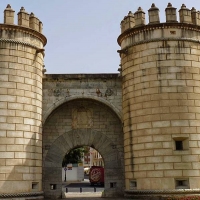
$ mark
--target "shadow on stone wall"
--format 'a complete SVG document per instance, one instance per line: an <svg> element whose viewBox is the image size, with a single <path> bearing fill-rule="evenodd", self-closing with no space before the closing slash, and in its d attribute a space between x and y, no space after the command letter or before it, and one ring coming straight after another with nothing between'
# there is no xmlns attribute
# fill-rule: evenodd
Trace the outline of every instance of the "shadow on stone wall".
<svg viewBox="0 0 200 200"><path fill-rule="evenodd" d="M43 196L42 187L42 179L41 181L42 173L42 160L41 142L37 136L34 132L31 138L15 138L15 145L10 145L15 155L15 159L6 159L6 165L4 168L4 173L6 174L5 181L1 188L0 198L4 198L25 197L30 197ZM3 173L3 171L0 172Z"/></svg>

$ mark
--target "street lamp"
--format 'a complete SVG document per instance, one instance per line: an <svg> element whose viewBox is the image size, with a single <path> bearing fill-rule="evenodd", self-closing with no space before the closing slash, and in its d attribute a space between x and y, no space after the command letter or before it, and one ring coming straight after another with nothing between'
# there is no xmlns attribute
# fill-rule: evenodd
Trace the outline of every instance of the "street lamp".
<svg viewBox="0 0 200 200"><path fill-rule="evenodd" d="M67 167L65 165L64 169L65 173L65 178L64 182L66 182L66 175Z"/></svg>

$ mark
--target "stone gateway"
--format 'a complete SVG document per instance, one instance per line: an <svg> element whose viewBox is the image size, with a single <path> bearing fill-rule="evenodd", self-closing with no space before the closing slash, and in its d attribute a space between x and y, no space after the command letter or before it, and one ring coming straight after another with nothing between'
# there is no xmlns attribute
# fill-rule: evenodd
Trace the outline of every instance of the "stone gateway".
<svg viewBox="0 0 200 200"><path fill-rule="evenodd" d="M18 25L14 24L14 11L9 4L4 11L4 23L0 25L0 199L13 199L24 200L29 198L40 199L44 198L57 199L62 197L62 162L64 155L74 148L82 146L90 146L99 151L103 158L105 165L105 186L104 197L112 197L127 196L138 199L161 199L186 196L200 196L200 190L200 58L200 14L195 8L189 9L183 4L179 10L179 22L177 18L177 12L170 2L165 10L166 22L161 23L159 17L159 10L153 3L148 12L149 20L146 25L145 13L140 7L135 13L129 12L121 22L121 33L118 38L118 43L121 48L118 52L121 59L119 74L45 74L44 63L44 47L48 41L42 33L42 23L33 13L28 14L23 7L18 13Z"/></svg>

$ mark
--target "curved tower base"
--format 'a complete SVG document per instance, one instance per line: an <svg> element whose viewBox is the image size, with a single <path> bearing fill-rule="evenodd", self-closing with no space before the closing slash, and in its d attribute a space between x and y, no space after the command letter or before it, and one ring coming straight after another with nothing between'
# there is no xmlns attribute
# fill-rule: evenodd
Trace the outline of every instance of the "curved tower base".
<svg viewBox="0 0 200 200"><path fill-rule="evenodd" d="M170 200L177 199L185 197L189 198L194 197L199 197L200 199L200 189L180 189L178 190L126 190L125 193L125 197L129 197L134 199L157 200Z"/></svg>
<svg viewBox="0 0 200 200"><path fill-rule="evenodd" d="M121 24L122 28L122 34L118 37L118 42L121 47L119 51L121 59L122 87L123 97L124 145L126 196L131 196L141 199L174 199L173 196L199 196L200 180L200 156L199 158L200 146L199 142L200 134L200 125L199 121L200 117L200 70L200 49L199 45L200 31L199 15L194 8L190 10L183 4L179 12L180 23L178 23L176 15L176 9L169 3L165 10L166 14L166 23L159 23L159 9L153 4L149 11L149 23L145 25L145 14L141 8L133 14L130 12L124 19Z"/></svg>
<svg viewBox="0 0 200 200"><path fill-rule="evenodd" d="M0 199L18 199L42 198L43 194L42 187L42 117L42 89L44 45L46 44L46 39L41 32L41 21L32 14L29 16L22 7L18 15L18 25L14 25L14 11L9 4L4 11L4 24L0 24L0 111Z"/></svg>
<svg viewBox="0 0 200 200"><path fill-rule="evenodd" d="M24 193L8 194L0 194L0 199L13 200L26 200L31 199L29 200L33 199L36 200L40 200L44 199L43 192L37 192L33 193Z"/></svg>

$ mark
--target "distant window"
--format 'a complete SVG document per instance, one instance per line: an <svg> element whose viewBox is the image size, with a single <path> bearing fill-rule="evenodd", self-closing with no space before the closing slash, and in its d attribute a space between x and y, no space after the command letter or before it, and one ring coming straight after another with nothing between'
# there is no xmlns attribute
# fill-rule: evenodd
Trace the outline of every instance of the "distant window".
<svg viewBox="0 0 200 200"><path fill-rule="evenodd" d="M34 191L38 191L39 189L39 183L37 182L33 182L32 185L32 190Z"/></svg>
<svg viewBox="0 0 200 200"><path fill-rule="evenodd" d="M190 188L189 185L189 180L187 179L175 179L175 186L176 188L174 189L189 189Z"/></svg>
<svg viewBox="0 0 200 200"><path fill-rule="evenodd" d="M175 151L179 151L188 150L189 148L189 141L188 137L173 137L174 143L174 149Z"/></svg>
<svg viewBox="0 0 200 200"><path fill-rule="evenodd" d="M50 184L50 189L52 190L56 190L56 184Z"/></svg>
<svg viewBox="0 0 200 200"><path fill-rule="evenodd" d="M176 150L183 150L183 141L175 141Z"/></svg>
<svg viewBox="0 0 200 200"><path fill-rule="evenodd" d="M136 189L137 188L137 184L136 180L130 180L130 190Z"/></svg>
<svg viewBox="0 0 200 200"><path fill-rule="evenodd" d="M110 182L110 188L116 188L117 187L117 183L115 182Z"/></svg>

